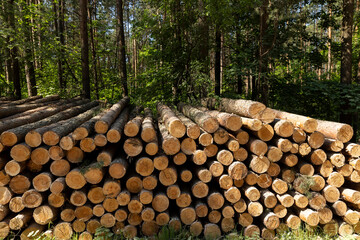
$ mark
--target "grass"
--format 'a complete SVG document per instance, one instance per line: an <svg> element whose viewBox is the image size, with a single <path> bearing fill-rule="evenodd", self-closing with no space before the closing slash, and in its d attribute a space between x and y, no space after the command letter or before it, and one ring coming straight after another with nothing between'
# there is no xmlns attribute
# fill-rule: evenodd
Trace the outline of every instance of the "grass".
<svg viewBox="0 0 360 240"><path fill-rule="evenodd" d="M359 239L355 236L334 236L332 237L325 234L320 228L316 228L312 230L306 229L304 226L296 230L291 230L276 234L275 240L352 240ZM166 226L164 226L160 231L157 236L151 238L145 237L136 237L135 240L169 240L167 239L180 240L184 239L187 240L199 240L204 238L192 236L188 230L184 229L179 232L176 232L172 229ZM94 240L125 240L126 238L122 235L116 235L109 229L101 227L97 231L93 239ZM260 238L257 236L251 237L247 237L243 236L241 232L232 232L228 234L220 237L219 239L224 240L255 240ZM55 238L44 235L34 238L34 240L55 240ZM19 236L15 234L11 235L4 240L14 240L19 238ZM78 240L78 234L74 234L71 240Z"/></svg>

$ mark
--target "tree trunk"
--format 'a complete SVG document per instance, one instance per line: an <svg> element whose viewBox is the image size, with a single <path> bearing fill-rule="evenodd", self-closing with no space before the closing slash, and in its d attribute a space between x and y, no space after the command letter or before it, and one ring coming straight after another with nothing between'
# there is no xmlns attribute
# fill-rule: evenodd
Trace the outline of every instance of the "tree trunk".
<svg viewBox="0 0 360 240"><path fill-rule="evenodd" d="M126 58L126 54L125 52L126 48L124 32L123 13L123 0L118 0L116 5L118 18L119 36L120 59L119 65L120 71L120 79L122 87L122 95L127 97L128 93L127 79Z"/></svg>
<svg viewBox="0 0 360 240"><path fill-rule="evenodd" d="M60 42L60 53L58 59L58 73L60 89L62 92L65 91L66 87L66 78L64 78L64 64L65 66L64 53L65 41L64 30L65 26L64 25L65 19L64 21L65 9L65 0L59 0L58 5L59 3L58 11L57 9L56 15L58 19L58 22L55 17L55 24L57 24L56 29L57 27L57 34L59 38ZM54 3L54 8L56 8L56 3Z"/></svg>
<svg viewBox="0 0 360 240"><path fill-rule="evenodd" d="M88 13L90 21L90 31L91 45L93 66L94 74L94 81L95 89L96 99L99 99L99 93L98 80L97 65L97 61L95 45L94 36L96 30L95 30L93 26L92 15L93 12L95 20L96 18L96 0L94 0L93 3L92 9L88 9Z"/></svg>
<svg viewBox="0 0 360 240"><path fill-rule="evenodd" d="M354 5L354 0L343 0L343 9L342 32L341 56L341 76L340 83L347 85L351 84L352 80L352 29L353 25ZM351 124L352 122L352 113L344 113L350 108L348 99L343 101L346 101L342 105L341 109L343 110L340 115L340 122Z"/></svg>
<svg viewBox="0 0 360 240"><path fill-rule="evenodd" d="M221 92L221 50L221 33L218 25L216 26L215 39L215 67L214 65L215 71L215 95L220 96Z"/></svg>
<svg viewBox="0 0 360 240"><path fill-rule="evenodd" d="M328 27L328 55L327 72L327 80L330 80L331 76L332 66L332 51L331 47L332 39L332 27L330 24ZM328 10L329 17L332 17L332 7L329 3Z"/></svg>
<svg viewBox="0 0 360 240"><path fill-rule="evenodd" d="M86 98L90 99L90 87L89 66L89 51L88 40L87 19L87 14L88 0L80 0L80 24L81 46L81 51L82 73L82 77L83 93Z"/></svg>

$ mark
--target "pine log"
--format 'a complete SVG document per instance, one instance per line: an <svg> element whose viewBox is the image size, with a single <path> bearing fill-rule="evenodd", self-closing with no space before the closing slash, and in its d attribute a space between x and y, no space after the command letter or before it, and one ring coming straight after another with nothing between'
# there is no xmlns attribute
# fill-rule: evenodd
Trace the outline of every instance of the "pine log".
<svg viewBox="0 0 360 240"><path fill-rule="evenodd" d="M30 188L31 184L31 183L28 177L24 175L17 175L10 180L9 185L8 185L12 192L17 194L21 194L25 192Z"/></svg>
<svg viewBox="0 0 360 240"><path fill-rule="evenodd" d="M35 239L41 235L45 229L45 226L34 223L32 223L21 233L20 238L22 240L30 240L35 238Z"/></svg>
<svg viewBox="0 0 360 240"><path fill-rule="evenodd" d="M241 162L235 161L237 162L233 162L228 168L228 175L235 180L240 180L245 178L247 174L248 171L246 165Z"/></svg>
<svg viewBox="0 0 360 240"><path fill-rule="evenodd" d="M101 165L101 163L99 167L99 163L96 162L89 165L82 169L82 172L84 177L86 181L87 182L91 184L97 184L101 182L104 176L104 172L105 172Z"/></svg>
<svg viewBox="0 0 360 240"><path fill-rule="evenodd" d="M34 177L32 181L32 184L35 189L36 190L40 192L44 192L50 189L51 184L53 180L53 175L49 172L43 172Z"/></svg>
<svg viewBox="0 0 360 240"><path fill-rule="evenodd" d="M317 212L310 209L301 209L303 210L299 210L299 216L301 220L305 222L311 226L317 226L319 222L319 214Z"/></svg>
<svg viewBox="0 0 360 240"><path fill-rule="evenodd" d="M43 200L43 196L37 191L35 189L31 189L22 194L22 202L26 208L35 208L40 206Z"/></svg>
<svg viewBox="0 0 360 240"><path fill-rule="evenodd" d="M129 97L125 97L111 107L108 112L107 112L96 122L94 127L96 132L101 134L105 134L108 130L111 125L120 114L123 109L125 108L129 101Z"/></svg>
<svg viewBox="0 0 360 240"><path fill-rule="evenodd" d="M268 150L266 154L267 158L272 162L276 162L279 161L282 157L283 156L283 152L278 147L270 146L269 145Z"/></svg>
<svg viewBox="0 0 360 240"><path fill-rule="evenodd" d="M200 236L203 230L203 224L199 221L197 220L195 221L191 224L189 229L190 233L194 236Z"/></svg>
<svg viewBox="0 0 360 240"><path fill-rule="evenodd" d="M131 192L132 193L139 193L143 187L143 185L142 181L140 177L136 175L129 177L126 182L126 186L127 190Z"/></svg>
<svg viewBox="0 0 360 240"><path fill-rule="evenodd" d="M31 148L25 143L20 143L22 144L18 144L11 148L10 152L10 156L16 161L21 162L23 162L29 159L31 155Z"/></svg>
<svg viewBox="0 0 360 240"><path fill-rule="evenodd" d="M173 156L173 160L174 164L179 165L183 165L187 160L187 156L182 152L179 152Z"/></svg>
<svg viewBox="0 0 360 240"><path fill-rule="evenodd" d="M295 230L299 228L301 224L301 219L297 216L293 214L290 214L285 217L285 221L288 227Z"/></svg>
<svg viewBox="0 0 360 240"><path fill-rule="evenodd" d="M176 110L175 109L171 109L182 122L186 127L186 133L189 138L195 139L199 138L200 134L200 127L190 119L186 117L182 114Z"/></svg>
<svg viewBox="0 0 360 240"><path fill-rule="evenodd" d="M111 126L106 135L107 141L109 141L111 143L116 143L120 141L122 132L129 117L129 109L127 108L125 108L121 113L119 116Z"/></svg>
<svg viewBox="0 0 360 240"><path fill-rule="evenodd" d="M335 139L340 141L344 143L348 142L352 138L354 133L353 129L350 125L346 124L328 121L324 121L318 120L318 122L317 131L321 132L325 137Z"/></svg>
<svg viewBox="0 0 360 240"><path fill-rule="evenodd" d="M57 214L56 210L53 208L47 205L43 205L38 207L33 211L32 216L36 223L37 223L41 225L46 225L56 218ZM30 216L31 218L31 215Z"/></svg>
<svg viewBox="0 0 360 240"><path fill-rule="evenodd" d="M306 155L310 154L311 150L311 147L306 143L302 143L299 145L298 152L301 156L308 156Z"/></svg>
<svg viewBox="0 0 360 240"><path fill-rule="evenodd" d="M71 194L70 199L70 203L74 205L75 206L82 206L86 203L87 199L87 196L85 191L77 190L78 191L73 191Z"/></svg>
<svg viewBox="0 0 360 240"><path fill-rule="evenodd" d="M74 130L72 134L72 138L75 140L81 140L93 134L95 131L94 126L95 128L95 123L105 114L109 111L107 110L101 112L100 113L93 117L89 120L83 123Z"/></svg>
<svg viewBox="0 0 360 240"><path fill-rule="evenodd" d="M248 153L246 149L241 147L236 151L234 153L233 151L234 159L238 161L243 161L247 159L248 155Z"/></svg>
<svg viewBox="0 0 360 240"><path fill-rule="evenodd" d="M340 152L344 147L344 143L341 141L329 138L325 138L324 143L322 147L324 150L336 152Z"/></svg>
<svg viewBox="0 0 360 240"><path fill-rule="evenodd" d="M66 158L69 162L73 163L77 163L82 162L82 161L84 157L84 153L80 148L75 146L73 148L66 152Z"/></svg>
<svg viewBox="0 0 360 240"><path fill-rule="evenodd" d="M219 127L213 134L213 138L215 143L219 145L225 144L229 139L229 134L226 130L221 127Z"/></svg>
<svg viewBox="0 0 360 240"><path fill-rule="evenodd" d="M143 179L142 184L144 189L148 190L152 190L156 188L158 182L158 178L154 175L150 175L152 176L148 176L144 178Z"/></svg>
<svg viewBox="0 0 360 240"><path fill-rule="evenodd" d="M26 166L25 162L18 162L14 160L9 160L4 167L5 172L10 176L12 176L12 177L17 175L24 170Z"/></svg>
<svg viewBox="0 0 360 240"><path fill-rule="evenodd" d="M252 131L253 135L257 136L259 139L266 142L266 141L270 141L273 138L274 134L274 130L272 126L268 124L263 124L261 128L257 131Z"/></svg>
<svg viewBox="0 0 360 240"><path fill-rule="evenodd" d="M209 188L207 184L201 181L195 181L192 185L191 190L192 194L197 198L203 198L207 196L209 192Z"/></svg>
<svg viewBox="0 0 360 240"><path fill-rule="evenodd" d="M295 201L293 197L289 194L285 193L287 194L280 195L278 194L276 195L278 200L282 207L283 206L285 208L289 208L294 205ZM281 217L283 217L287 214L283 214L285 215ZM276 212L275 209L274 211Z"/></svg>
<svg viewBox="0 0 360 240"><path fill-rule="evenodd" d="M109 174L112 178L119 179L124 177L127 171L128 166L128 162L124 159L120 157L119 157L117 158L116 158L110 163L109 168Z"/></svg>
<svg viewBox="0 0 360 240"><path fill-rule="evenodd" d="M208 161L207 164L207 166L210 172L211 172L213 177L218 177L222 175L224 170L224 167L220 162L216 161ZM246 175L245 173L245 175L244 178Z"/></svg>
<svg viewBox="0 0 360 240"><path fill-rule="evenodd" d="M260 196L260 192L256 187L252 186L247 186L243 187L243 190L246 197L251 201L257 201L259 200L261 195Z"/></svg>
<svg viewBox="0 0 360 240"><path fill-rule="evenodd" d="M55 176L59 177L63 177L67 175L69 173L70 169L70 165L69 161L65 160L66 159L62 159L60 160L56 160L51 163L50 168L50 172Z"/></svg>
<svg viewBox="0 0 360 240"><path fill-rule="evenodd" d="M107 197L113 198L117 196L118 196L119 192L120 194L121 188L120 181L118 180L113 179L109 178L104 181L103 188L103 194Z"/></svg>
<svg viewBox="0 0 360 240"><path fill-rule="evenodd" d="M250 138L248 143L247 144L248 149L253 153L259 156L261 156L265 155L268 150L268 147L266 143L258 139Z"/></svg>
<svg viewBox="0 0 360 240"><path fill-rule="evenodd" d="M312 191L316 191L318 192L322 190L325 186L326 185L325 180L322 176L316 174L312 176L313 183L312 183L310 188Z"/></svg>
<svg viewBox="0 0 360 240"><path fill-rule="evenodd" d="M343 153L350 156L354 158L356 158L360 156L360 146L359 144L351 143L346 143L344 146Z"/></svg>
<svg viewBox="0 0 360 240"><path fill-rule="evenodd" d="M217 120L221 126L231 131L237 131L241 128L242 124L242 118L239 116L235 114L230 114L225 112L221 112L213 110L211 111L207 111L208 114L217 119Z"/></svg>
<svg viewBox="0 0 360 240"><path fill-rule="evenodd" d="M248 209L247 210L250 215L254 217L256 217L260 216L263 212L263 208L262 204L261 204L258 202L250 202L246 205L248 205Z"/></svg>
<svg viewBox="0 0 360 240"><path fill-rule="evenodd" d="M191 106L190 105L186 105L183 103L179 103L178 105L178 109L186 116L193 120L202 128L207 132L209 133L213 133L218 129L219 125L218 120L207 113Z"/></svg>
<svg viewBox="0 0 360 240"><path fill-rule="evenodd" d="M64 205L65 201L65 195L62 193L50 193L48 196L48 204L53 207L58 208L62 207Z"/></svg>
<svg viewBox="0 0 360 240"><path fill-rule="evenodd" d="M218 224L220 221L222 217L221 212L217 210L211 210L208 215L208 219L210 223L213 223Z"/></svg>
<svg viewBox="0 0 360 240"><path fill-rule="evenodd" d="M257 185L262 188L264 189L269 188L272 184L272 178L269 174L265 173L264 174L260 174L258 178Z"/></svg>
<svg viewBox="0 0 360 240"><path fill-rule="evenodd" d="M158 193L156 194L155 194L152 202L152 206L154 210L158 212L162 212L168 209L169 205L169 200L165 193Z"/></svg>
<svg viewBox="0 0 360 240"><path fill-rule="evenodd" d="M160 117L166 128L171 135L176 138L180 138L184 136L186 132L186 127L184 124L169 107L161 103L157 103L157 113L158 111Z"/></svg>
<svg viewBox="0 0 360 240"><path fill-rule="evenodd" d="M261 174L261 173L265 173L268 169L270 165L270 162L267 157L263 156L252 155L250 159L250 162L249 167L255 172Z"/></svg>
<svg viewBox="0 0 360 240"><path fill-rule="evenodd" d="M68 186L73 189L81 189L86 184L86 180L82 172L79 168L74 168L76 169L72 169L68 174L67 172L65 179L67 186Z"/></svg>
<svg viewBox="0 0 360 240"><path fill-rule="evenodd" d="M233 186L233 180L229 175L225 174L221 176L220 177L218 180L219 183L219 187L226 190ZM248 173L247 178L249 175Z"/></svg>
<svg viewBox="0 0 360 240"><path fill-rule="evenodd" d="M54 236L57 239L62 239L67 240L71 239L71 238L73 234L73 230L70 223L65 222L61 222L55 225L53 232Z"/></svg>
<svg viewBox="0 0 360 240"><path fill-rule="evenodd" d="M50 190L53 193L62 193L66 186L65 179L66 178L60 177L56 179L51 183Z"/></svg>
<svg viewBox="0 0 360 240"><path fill-rule="evenodd" d="M35 122L26 124L21 126L4 131L1 135L1 142L6 146L12 146L21 141L25 140L25 135L27 135L31 130L35 129L55 123L59 122L59 121L67 119L77 115L81 113L98 105L98 102L91 102L82 105L76 106L70 108ZM34 144L38 146L40 145L38 141L42 142L41 136L40 139Z"/></svg>
<svg viewBox="0 0 360 240"><path fill-rule="evenodd" d="M65 155L65 154L62 148L58 146L51 146L49 149L49 155L52 160L58 160L62 159Z"/></svg>
<svg viewBox="0 0 360 240"><path fill-rule="evenodd" d="M252 224L253 222L253 218L250 213L245 212L240 214L239 215L238 222L242 227L246 227Z"/></svg>
<svg viewBox="0 0 360 240"><path fill-rule="evenodd" d="M160 171L159 176L159 180L162 185L167 186L173 185L177 180L177 172L175 168L170 166L171 167L169 167L165 169Z"/></svg>
<svg viewBox="0 0 360 240"><path fill-rule="evenodd" d="M167 155L174 155L180 151L181 144L180 144L179 140L171 135L170 134L163 123L158 122L159 129L162 137L162 148Z"/></svg>
<svg viewBox="0 0 360 240"><path fill-rule="evenodd" d="M81 140L80 139L80 144L79 144L82 151L87 152L92 152L96 149L96 145L94 139L90 137L87 137L85 138Z"/></svg>
<svg viewBox="0 0 360 240"><path fill-rule="evenodd" d="M209 195L207 198L207 203L210 208L215 210L219 209L224 205L225 201L223 194L222 194L218 192L214 192L210 194Z"/></svg>
<svg viewBox="0 0 360 240"><path fill-rule="evenodd" d="M104 147L107 143L108 142L106 136L103 134L95 134L93 138L94 140L95 145L99 147Z"/></svg>
<svg viewBox="0 0 360 240"><path fill-rule="evenodd" d="M318 125L319 125L317 120L307 117L282 111L274 110L276 114L276 118L277 118L289 121L290 122L295 126L300 128L307 132L307 133L311 133L317 130Z"/></svg>
<svg viewBox="0 0 360 240"><path fill-rule="evenodd" d="M201 132L199 137L198 140L201 145L206 147L207 146L211 145L212 143L213 145L213 136L209 133L205 132L202 128L200 131Z"/></svg>
<svg viewBox="0 0 360 240"><path fill-rule="evenodd" d="M23 203L22 202L22 196L12 197L9 203L8 208L5 207L7 206L2 205L2 207L0 207L0 216L1 222L7 214L8 213L7 209L9 209L13 212L17 213L22 211L25 207Z"/></svg>
<svg viewBox="0 0 360 240"><path fill-rule="evenodd" d="M320 193L316 192L312 192L309 201L309 206L315 210L319 210L324 208L326 205L326 199Z"/></svg>
<svg viewBox="0 0 360 240"><path fill-rule="evenodd" d="M285 152L289 152L292 148L293 147L291 142L287 139L274 137L272 140L272 142L274 145L275 146L282 150L281 151L285 153Z"/></svg>
<svg viewBox="0 0 360 240"><path fill-rule="evenodd" d="M243 145L247 143L249 140L249 134L245 131L241 129L239 129L239 130L233 133L233 134L239 143L239 144Z"/></svg>

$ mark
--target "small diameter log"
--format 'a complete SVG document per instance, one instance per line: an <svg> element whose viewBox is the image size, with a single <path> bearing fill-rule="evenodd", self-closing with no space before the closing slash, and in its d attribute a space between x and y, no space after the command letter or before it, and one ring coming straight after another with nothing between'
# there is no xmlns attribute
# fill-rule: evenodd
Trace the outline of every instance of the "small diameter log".
<svg viewBox="0 0 360 240"><path fill-rule="evenodd" d="M54 227L53 234L56 239L67 239L65 240L71 239L71 238L73 234L73 230L71 224L66 222L60 222Z"/></svg>
<svg viewBox="0 0 360 240"><path fill-rule="evenodd" d="M184 124L169 107L161 103L157 103L157 110L159 114L162 121L163 123L164 121L165 126L168 131L173 137L180 138L184 136L186 132L186 127Z"/></svg>
<svg viewBox="0 0 360 240"><path fill-rule="evenodd" d="M280 195L278 194L276 195L278 200L282 207L283 206L284 208L288 208L292 206L293 206L294 202L295 202L293 197L289 194L285 193L287 194Z"/></svg>
<svg viewBox="0 0 360 240"><path fill-rule="evenodd" d="M233 162L228 168L228 175L235 180L240 180L245 178L247 174L248 171L246 165L244 163L236 161L237 162Z"/></svg>
<svg viewBox="0 0 360 240"><path fill-rule="evenodd" d="M316 192L312 192L309 201L309 206L315 210L319 210L324 208L326 205L326 199L320 193Z"/></svg>
<svg viewBox="0 0 360 240"><path fill-rule="evenodd" d="M129 101L129 97L125 97L111 107L109 111L104 114L95 124L95 131L102 134L106 133L111 125L119 115L128 103Z"/></svg>
<svg viewBox="0 0 360 240"><path fill-rule="evenodd" d="M261 218L262 222L267 229L269 229L273 230L277 228L279 228L278 227L280 223L279 217L275 214L274 213L269 211L269 212L264 213L260 218Z"/></svg>
<svg viewBox="0 0 360 240"><path fill-rule="evenodd" d="M222 175L224 170L224 167L220 162L216 161L207 161L207 166L213 177L218 177ZM244 178L246 175L245 173L245 175Z"/></svg>
<svg viewBox="0 0 360 240"><path fill-rule="evenodd" d="M33 162L39 165L43 165L47 163L50 159L50 157L48 147L44 146L43 147L39 147L35 149L31 152L31 156L30 157Z"/></svg>
<svg viewBox="0 0 360 240"><path fill-rule="evenodd" d="M205 239L216 239L220 237L221 235L221 230L219 226L215 224L211 223L208 223L204 225L204 235Z"/></svg>
<svg viewBox="0 0 360 240"><path fill-rule="evenodd" d="M94 139L91 137L87 137L83 139L80 142L80 147L82 151L87 152L91 152L95 150L96 146Z"/></svg>
<svg viewBox="0 0 360 240"><path fill-rule="evenodd" d="M118 180L112 179L110 178L106 180L105 181L103 185L103 192L106 197L114 198L115 197L120 193L121 189L120 181Z"/></svg>
<svg viewBox="0 0 360 240"><path fill-rule="evenodd" d="M275 207L277 203L277 199L275 195L275 194L268 190L263 190L262 192L261 190L261 195L260 197L261 201L267 209L268 208L273 208Z"/></svg>
<svg viewBox="0 0 360 240"><path fill-rule="evenodd" d="M299 145L298 152L301 156L305 156L309 154L311 151L311 147L306 143L302 143Z"/></svg>
<svg viewBox="0 0 360 240"><path fill-rule="evenodd" d="M48 196L48 204L53 207L58 208L64 205L65 201L65 195L62 193L50 193Z"/></svg>
<svg viewBox="0 0 360 240"><path fill-rule="evenodd" d="M343 175L339 174L341 173L336 172L332 172L328 177L327 182L328 184L336 187L339 188L345 183L345 179L344 179Z"/></svg>
<svg viewBox="0 0 360 240"><path fill-rule="evenodd" d="M18 162L14 160L10 160L9 163L8 161L4 167L5 172L10 176L12 176L12 177L17 175L25 169L26 165L26 163L24 162Z"/></svg>
<svg viewBox="0 0 360 240"><path fill-rule="evenodd" d="M270 165L270 162L267 157L263 156L252 155L251 157L249 167L256 173L260 173L258 174L264 173L267 171Z"/></svg>
<svg viewBox="0 0 360 240"><path fill-rule="evenodd" d="M225 190L224 191L224 195L226 200L231 203L235 203L239 201L241 197L241 195L240 190L236 187L230 187L229 189Z"/></svg>
<svg viewBox="0 0 360 240"><path fill-rule="evenodd" d="M243 161L247 159L248 155L248 153L246 149L241 147L241 149L240 147L237 151L233 152L234 158L235 160L239 161Z"/></svg>
<svg viewBox="0 0 360 240"><path fill-rule="evenodd" d="M106 135L107 141L109 141L111 143L116 143L120 141L122 132L127 121L128 121L129 115L129 109L127 108L125 108L121 113L119 116L111 126Z"/></svg>
<svg viewBox="0 0 360 240"><path fill-rule="evenodd" d="M143 119L141 131L141 136L142 140L148 143L153 141L157 138L156 135L157 135L155 127L153 121L153 116L151 110L148 108L144 108L145 118Z"/></svg>
<svg viewBox="0 0 360 240"><path fill-rule="evenodd" d="M99 147L104 147L107 143L108 142L106 136L103 134L95 134L93 137L95 145Z"/></svg>
<svg viewBox="0 0 360 240"><path fill-rule="evenodd" d="M343 148L343 153L354 158L356 158L360 156L360 146L359 144L351 143L346 143L344 149Z"/></svg>
<svg viewBox="0 0 360 240"><path fill-rule="evenodd" d="M270 146L269 146L267 151L266 156L271 162L275 162L279 161L282 157L283 156L283 152L278 147Z"/></svg>
<svg viewBox="0 0 360 240"><path fill-rule="evenodd" d="M233 133L234 137L238 140L239 144L244 145L249 141L249 134L245 131L241 129Z"/></svg>
<svg viewBox="0 0 360 240"><path fill-rule="evenodd" d="M263 208L262 204L261 204L258 202L250 202L246 205L248 205L248 209L247 210L250 215L254 217L256 217L260 216L263 212L264 209Z"/></svg>
<svg viewBox="0 0 360 240"><path fill-rule="evenodd" d="M203 224L199 221L195 220L197 221L195 221L191 224L189 229L190 233L194 236L200 236L203 230Z"/></svg>
<svg viewBox="0 0 360 240"><path fill-rule="evenodd" d="M25 207L22 202L22 197L20 196L11 198L9 203L8 208L6 206L2 205L0 208L0 221L1 221L5 218L9 211L7 210L11 210L13 212L17 213L22 211Z"/></svg>
<svg viewBox="0 0 360 240"><path fill-rule="evenodd" d="M117 158L116 158L110 163L109 168L109 174L112 178L119 179L124 177L127 171L128 166L128 162L124 159L119 157Z"/></svg>
<svg viewBox="0 0 360 240"><path fill-rule="evenodd" d="M202 111L189 105L185 105L184 103L179 103L178 105L178 109L186 116L193 120L202 128L207 132L209 133L213 133L218 129L219 125L218 120L205 112Z"/></svg>
<svg viewBox="0 0 360 240"><path fill-rule="evenodd" d="M28 177L23 175L17 175L10 180L9 185L8 185L12 192L17 194L21 194L28 190L30 188L31 184L31 183Z"/></svg>
<svg viewBox="0 0 360 240"><path fill-rule="evenodd" d="M38 237L44 232L45 228L45 226L37 224L33 222L24 230L22 232L20 236L20 239L23 240L30 240ZM0 233L0 237L2 237L1 235ZM0 229L2 229L1 226Z"/></svg>
<svg viewBox="0 0 360 240"><path fill-rule="evenodd" d="M301 219L297 216L293 214L289 214L285 217L284 221L285 219L286 224L289 228L294 229L294 230L299 228L301 224Z"/></svg>
<svg viewBox="0 0 360 240"><path fill-rule="evenodd" d="M215 143L219 145L225 144L229 139L229 134L226 130L221 127L219 127L213 134L213 138Z"/></svg>
<svg viewBox="0 0 360 240"><path fill-rule="evenodd" d="M272 142L274 145L275 146L282 150L281 151L285 153L291 151L291 150L293 146L291 142L287 139L274 137L272 140Z"/></svg>
<svg viewBox="0 0 360 240"><path fill-rule="evenodd" d="M29 159L31 155L31 149L27 144L23 143L22 144L18 144L11 148L10 152L10 156L16 161L21 162L23 162Z"/></svg>
<svg viewBox="0 0 360 240"><path fill-rule="evenodd" d="M317 130L318 126L318 121L314 119L307 117L282 111L274 110L276 114L276 118L277 118L289 121L290 122L295 126L300 128L307 132L307 133L311 133Z"/></svg>
<svg viewBox="0 0 360 240"><path fill-rule="evenodd" d="M162 137L162 148L167 155L174 155L180 151L181 144L180 144L179 140L171 135L170 134L163 123L158 122L159 129Z"/></svg>
<svg viewBox="0 0 360 240"><path fill-rule="evenodd" d="M319 214L315 211L311 209L303 209L299 210L299 215L300 219L311 226L317 226L319 222Z"/></svg>
<svg viewBox="0 0 360 240"><path fill-rule="evenodd" d="M159 150L158 142L157 139L154 141L146 144L145 148L145 152L149 155L152 156L156 155Z"/></svg>
<svg viewBox="0 0 360 240"><path fill-rule="evenodd" d="M272 178L269 174L265 173L264 174L260 174L257 181L257 185L262 188L265 189L270 187L272 183Z"/></svg>
<svg viewBox="0 0 360 240"><path fill-rule="evenodd" d="M9 226L11 230L19 230L25 227L30 221L32 217L32 211L28 209L24 211L23 211L15 216L16 217L11 218L9 222Z"/></svg>
<svg viewBox="0 0 360 240"><path fill-rule="evenodd" d="M141 179L138 175L133 175L128 178L126 182L126 186L127 190L131 192L132 193L139 193L143 187L143 183Z"/></svg>
<svg viewBox="0 0 360 240"><path fill-rule="evenodd" d="M205 147L210 145L213 144L213 138L212 134L206 132L202 129L200 129L201 133L198 139L199 144Z"/></svg>
<svg viewBox="0 0 360 240"><path fill-rule="evenodd" d="M313 191L317 191L318 192L322 190L325 186L326 185L325 180L322 176L316 174L312 176L312 181L310 189Z"/></svg>
<svg viewBox="0 0 360 240"><path fill-rule="evenodd" d="M50 166L50 171L53 175L58 177L62 177L66 176L69 172L70 170L70 165L69 161L68 161L64 159L60 159L62 160L57 160L52 162Z"/></svg>
<svg viewBox="0 0 360 240"><path fill-rule="evenodd" d="M325 137L335 139L340 141L344 143L350 141L354 133L353 129L350 125L346 124L328 121L324 121L318 120L318 125L317 130L325 135Z"/></svg>
<svg viewBox="0 0 360 240"><path fill-rule="evenodd" d="M225 200L222 194L218 192L212 192L207 198L207 203L210 208L216 210L221 208L224 204Z"/></svg>
<svg viewBox="0 0 360 240"><path fill-rule="evenodd" d="M235 152L239 150L240 149L240 145L238 141L234 137L230 135L229 138L230 139L226 142L225 146L226 145L228 149L234 153Z"/></svg>
<svg viewBox="0 0 360 240"><path fill-rule="evenodd" d="M176 200L176 205L181 208L187 207L190 206L190 205L192 201L192 197L189 191L186 188L184 191L184 188L180 195Z"/></svg>
<svg viewBox="0 0 360 240"><path fill-rule="evenodd" d="M306 135L305 131L300 128L296 127L295 127L293 131L292 140L295 142L300 144L301 143L305 142L306 140L307 135Z"/></svg>
<svg viewBox="0 0 360 240"><path fill-rule="evenodd" d="M72 170L67 174L66 175L65 179L67 186L68 186L73 189L81 189L86 184L86 180L82 172L79 168L76 168Z"/></svg>
<svg viewBox="0 0 360 240"><path fill-rule="evenodd" d="M320 148L323 144L325 140L325 138L323 134L319 132L316 131L307 136L307 141L311 148L316 149Z"/></svg>
<svg viewBox="0 0 360 240"><path fill-rule="evenodd" d="M156 194L155 194L152 202L152 206L154 210L158 212L162 212L168 209L169 205L169 200L165 193L158 193Z"/></svg>
<svg viewBox="0 0 360 240"><path fill-rule="evenodd" d="M40 192L44 192L48 190L50 187L53 179L53 175L52 174L48 172L44 172L44 173L39 174L33 178L32 183L33 187L38 191Z"/></svg>
<svg viewBox="0 0 360 240"><path fill-rule="evenodd" d="M52 160L58 160L62 159L65 155L65 154L62 148L58 146L51 146L49 149L49 155Z"/></svg>
<svg viewBox="0 0 360 240"><path fill-rule="evenodd" d="M57 211L53 208L47 205L43 205L38 207L37 207L32 214L33 219L34 217L35 222L41 225L46 225L56 218L57 215Z"/></svg>
<svg viewBox="0 0 360 240"><path fill-rule="evenodd" d="M135 164L135 168L136 172L142 176L147 176L151 175L154 170L154 163L150 158L146 157L143 157L136 160Z"/></svg>
<svg viewBox="0 0 360 240"><path fill-rule="evenodd" d="M97 163L93 163L85 167L82 172L83 172L83 176L84 176L86 181L91 184L97 184L101 182L104 176L104 170L102 167L102 165L96 162Z"/></svg>
<svg viewBox="0 0 360 240"><path fill-rule="evenodd" d="M144 189L148 190L152 190L155 189L158 183L158 178L154 175L150 175L152 176L148 176L144 178L143 179L142 184Z"/></svg>
<svg viewBox="0 0 360 240"><path fill-rule="evenodd" d="M66 158L69 162L74 163L78 163L82 161L84 157L84 152L78 147L73 147L73 148L66 152Z"/></svg>
<svg viewBox="0 0 360 240"><path fill-rule="evenodd" d="M359 204L360 202L360 192L349 188L343 188L339 189L341 193L341 197L346 201L356 204Z"/></svg>
<svg viewBox="0 0 360 240"><path fill-rule="evenodd" d="M70 199L70 203L74 205L75 206L82 206L86 203L87 199L87 196L85 191L73 191L71 194Z"/></svg>
<svg viewBox="0 0 360 240"><path fill-rule="evenodd" d="M259 156L261 156L265 155L268 150L268 145L264 142L260 140L252 138L250 138L248 143L247 144L248 149L253 153Z"/></svg>
<svg viewBox="0 0 360 240"><path fill-rule="evenodd" d="M325 138L324 143L322 147L325 150L335 152L340 152L344 147L344 143L341 141L334 139L329 138Z"/></svg>

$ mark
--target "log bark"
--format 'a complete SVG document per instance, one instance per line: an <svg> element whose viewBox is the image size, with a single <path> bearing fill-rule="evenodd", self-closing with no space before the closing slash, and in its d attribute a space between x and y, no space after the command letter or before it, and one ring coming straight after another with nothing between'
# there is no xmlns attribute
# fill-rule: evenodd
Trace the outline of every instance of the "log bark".
<svg viewBox="0 0 360 240"><path fill-rule="evenodd" d="M281 111L275 110L274 110L276 114L276 118L277 118L289 121L290 122L296 127L298 127L304 130L305 132L310 133L311 133L317 130L319 125L318 122L320 121L311 118L299 115Z"/></svg>
<svg viewBox="0 0 360 240"><path fill-rule="evenodd" d="M149 143L157 139L157 135L155 127L154 122L153 116L150 109L149 108L145 108L144 111L145 117L142 123L141 134L141 136L142 140L148 143Z"/></svg>
<svg viewBox="0 0 360 240"><path fill-rule="evenodd" d="M108 130L111 125L120 114L122 110L126 107L129 101L129 97L125 97L111 107L108 112L105 113L100 119L96 121L94 128L95 126L95 129L96 133L103 134L105 134Z"/></svg>
<svg viewBox="0 0 360 240"><path fill-rule="evenodd" d="M239 116L235 114L231 114L223 112L213 110L211 111L207 111L208 114L217 119L217 120L221 126L231 131L237 131L241 128L242 124L242 118Z"/></svg>
<svg viewBox="0 0 360 240"><path fill-rule="evenodd" d="M159 130L161 135L162 141L162 148L164 152L168 155L174 155L180 151L181 145L179 140L171 135L170 134L163 123L158 122Z"/></svg>
<svg viewBox="0 0 360 240"><path fill-rule="evenodd" d="M340 141L344 143L350 141L353 136L354 132L352 127L350 125L346 124L328 121L322 121L318 120L318 122L317 131L321 132L325 137L335 139Z"/></svg>
<svg viewBox="0 0 360 240"><path fill-rule="evenodd" d="M157 113L158 111L160 117L164 123L166 128L171 135L177 138L180 138L184 136L186 132L186 127L184 124L169 107L161 103L157 103Z"/></svg>

